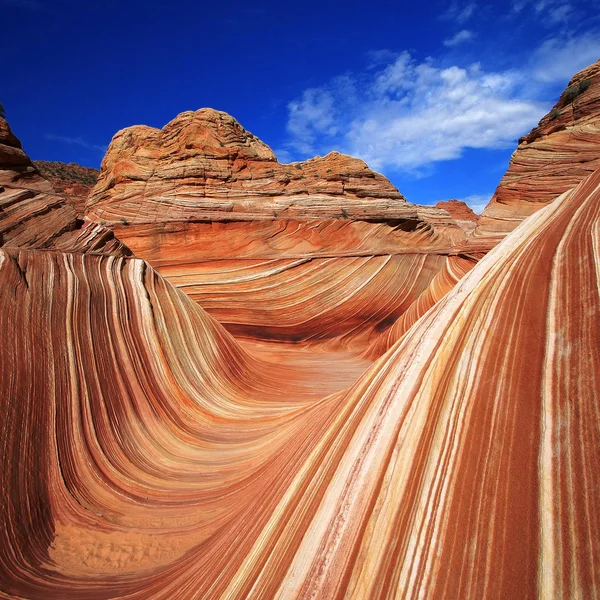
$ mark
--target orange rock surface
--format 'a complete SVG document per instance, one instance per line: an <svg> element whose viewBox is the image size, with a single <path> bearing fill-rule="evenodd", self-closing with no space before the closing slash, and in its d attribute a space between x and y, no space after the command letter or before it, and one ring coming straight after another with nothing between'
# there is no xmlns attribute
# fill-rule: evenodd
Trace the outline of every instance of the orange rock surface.
<svg viewBox="0 0 600 600"><path fill-rule="evenodd" d="M32 162L43 177L49 181L57 194L69 200L73 204L80 215L85 214L85 206L88 197L97 180L99 173L97 169L82 166L72 163L67 164L54 161L44 161L38 160Z"/></svg>
<svg viewBox="0 0 600 600"><path fill-rule="evenodd" d="M279 164L271 150L228 115L208 108L181 114L162 130L136 126L118 133L111 143L96 187L88 199L87 216L113 228L118 238L238 336L257 339L302 342L338 342L347 347L366 347L416 300L466 235L447 211L409 204L387 179L371 171L363 161L336 153L289 165Z"/></svg>
<svg viewBox="0 0 600 600"><path fill-rule="evenodd" d="M56 195L51 184L43 178L23 150L19 141L11 131L6 121L0 117L0 246L8 247L53 249L79 252L83 251L109 253L122 255L130 253L125 245L115 239L112 231L98 224L79 217L73 203Z"/></svg>
<svg viewBox="0 0 600 600"><path fill-rule="evenodd" d="M582 590L593 590L599 577L600 499L593 489L600 456L600 434L596 417L600 384L599 270L600 180L599 171L527 221L503 241L348 389L327 394L279 357L250 355L195 303L137 258L14 249L0 249L0 335L3 342L0 364L0 402L3 419L0 482L0 587L4 597L169 599L212 598L461 598L574 597ZM327 371L355 373L357 367L339 361L327 364Z"/></svg>
<svg viewBox="0 0 600 600"><path fill-rule="evenodd" d="M600 60L575 75L553 108L528 135L521 138L517 149L511 158L509 167L490 202L483 212L475 235L501 238L516 227L521 221L554 200L558 194L574 187L583 179L600 167Z"/></svg>
<svg viewBox="0 0 600 600"><path fill-rule="evenodd" d="M222 150L228 165L237 145L248 163L270 161L268 148L228 117L200 111L155 176L147 172L149 155L164 156L166 144L152 145L165 131L134 129L152 141L129 148L123 181L110 156L88 207L91 218L105 220L106 226L78 216L71 201L57 196L29 160L5 122L0 120L0 499L0 598L85 600L424 599L594 598L600 581L600 499L596 483L600 452L600 168L560 194L500 240L499 231L467 237L447 211L395 202L409 212L382 219L378 197L349 195L354 207L373 201L375 218L330 215L336 194L314 202L305 188L303 209L292 217L272 217L260 207L274 198L256 189L251 202L234 181L236 219L221 218L220 199L204 206L191 190L202 182L222 199L228 185L199 174L183 178L177 156L211 147L187 161L186 174ZM167 196L164 214L155 208Z"/></svg>
<svg viewBox="0 0 600 600"><path fill-rule="evenodd" d="M441 200L436 203L435 207L446 211L467 234L471 234L479 221L479 217L465 202L455 199L451 199L446 201Z"/></svg>

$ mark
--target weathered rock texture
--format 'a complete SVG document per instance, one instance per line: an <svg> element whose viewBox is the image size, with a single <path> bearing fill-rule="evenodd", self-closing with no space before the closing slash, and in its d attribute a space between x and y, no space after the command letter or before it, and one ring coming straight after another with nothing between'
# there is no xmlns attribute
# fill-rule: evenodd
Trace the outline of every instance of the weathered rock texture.
<svg viewBox="0 0 600 600"><path fill-rule="evenodd" d="M85 206L87 199L97 180L99 174L99 170L88 167L84 167L74 163L67 164L54 161L39 161L33 161L33 164L43 177L51 183L55 192L59 195L71 201L80 215L85 214Z"/></svg>
<svg viewBox="0 0 600 600"><path fill-rule="evenodd" d="M471 234L479 221L479 217L465 202L455 199L451 199L446 201L441 200L436 203L435 207L446 211L467 234Z"/></svg>
<svg viewBox="0 0 600 600"><path fill-rule="evenodd" d="M524 219L555 199L557 195L577 185L581 180L600 167L600 61L575 75L553 108L528 135L523 137L511 159L509 168L499 185L492 199L482 214L476 235L501 237L513 229Z"/></svg>
<svg viewBox="0 0 600 600"><path fill-rule="evenodd" d="M56 195L51 184L43 178L23 150L19 141L12 133L6 121L0 117L0 246L9 247L57 249L77 252L86 251L119 254L125 254L129 252L123 244L115 239L112 231L96 223L80 218L73 204L69 201Z"/></svg>
<svg viewBox="0 0 600 600"><path fill-rule="evenodd" d="M111 226L119 239L190 296L238 336L268 340L308 342L337 340L345 345L364 346L388 327L417 299L466 235L446 210L410 205L386 178L371 171L363 161L336 153L289 165L279 164L271 150L228 115L208 108L180 115L162 130L145 127L128 128L115 136L103 161L101 174L87 204L88 217Z"/></svg>
<svg viewBox="0 0 600 600"><path fill-rule="evenodd" d="M88 201L87 214L96 220L117 224L124 221L134 224L161 223L172 221L242 221L278 218L307 219L347 218L378 222L399 219L420 221L417 206L411 205L385 177L370 170L364 161L335 152L300 163L280 164L269 147L246 130L231 115L211 109L183 113L160 130L143 126L131 127L115 134L103 163L100 177ZM423 212L449 225L453 225L446 212L430 209Z"/></svg>
<svg viewBox="0 0 600 600"><path fill-rule="evenodd" d="M0 412L3 426L0 431L0 592L4 597L153 600L294 598L434 598L465 599L595 597L600 576L600 497L596 489L600 439L597 415L600 384L600 243L600 175L599 171L522 224L470 272L349 389L317 398L317 391L293 369L248 356L216 321L139 259L18 249L0 249ZM325 365L320 376L339 371L334 362Z"/></svg>

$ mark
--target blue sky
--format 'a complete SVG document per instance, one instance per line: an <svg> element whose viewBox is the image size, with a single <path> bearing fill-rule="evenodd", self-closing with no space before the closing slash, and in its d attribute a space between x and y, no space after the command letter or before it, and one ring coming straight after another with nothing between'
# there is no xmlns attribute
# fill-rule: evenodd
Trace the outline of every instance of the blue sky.
<svg viewBox="0 0 600 600"><path fill-rule="evenodd" d="M32 158L98 166L114 132L129 125L142 124L161 127L182 111L208 106L228 112L273 148L283 163L337 150L359 156L390 179L411 202L426 204L449 198L465 199L478 210L485 204L505 170L517 140L545 114L575 72L600 58L600 13L594 0L510 0L488 3L453 0L397 2L324 1L210 3L191 1L0 0L3 70L0 97L12 127Z"/></svg>

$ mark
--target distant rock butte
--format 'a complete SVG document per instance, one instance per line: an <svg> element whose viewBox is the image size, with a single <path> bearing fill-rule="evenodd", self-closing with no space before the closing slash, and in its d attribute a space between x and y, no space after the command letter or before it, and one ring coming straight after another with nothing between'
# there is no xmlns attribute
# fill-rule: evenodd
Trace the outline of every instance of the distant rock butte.
<svg viewBox="0 0 600 600"><path fill-rule="evenodd" d="M90 167L86 167L73 163L68 164L54 161L39 161L33 161L33 165L37 168L41 175L51 183L55 192L71 201L79 214L84 214L86 201L98 178L99 170Z"/></svg>
<svg viewBox="0 0 600 600"><path fill-rule="evenodd" d="M519 140L519 146L512 156L509 167L490 202L483 212L475 235L502 237L512 230L524 219L555 199L559 194L574 187L587 176L600 167L600 60L575 75L553 108L530 133Z"/></svg>
<svg viewBox="0 0 600 600"><path fill-rule="evenodd" d="M50 249L74 252L89 252L125 255L130 253L124 244L115 239L113 232L99 224L80 218L72 202L56 195L51 183L45 180L23 150L19 141L11 131L7 122L0 117L0 246L27 249Z"/></svg>
<svg viewBox="0 0 600 600"><path fill-rule="evenodd" d="M453 199L445 201L443 200L438 201L434 207L447 211L449 214L466 233L471 234L479 221L479 217L464 201Z"/></svg>

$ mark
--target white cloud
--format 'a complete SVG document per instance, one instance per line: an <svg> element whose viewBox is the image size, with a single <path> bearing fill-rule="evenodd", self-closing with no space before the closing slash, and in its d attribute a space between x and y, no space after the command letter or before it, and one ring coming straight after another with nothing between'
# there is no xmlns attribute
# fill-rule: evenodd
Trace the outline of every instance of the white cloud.
<svg viewBox="0 0 600 600"><path fill-rule="evenodd" d="M407 171L417 175L437 161L456 159L468 148L498 148L511 147L519 136L530 129L546 111L549 106L519 98L519 87L524 81L517 72L485 72L478 63L465 68L457 66L442 69L431 58L419 63L404 51L390 64L361 78L343 77L322 88L315 88L305 91L299 100L290 103L288 129L292 136L290 146L305 154L323 153L335 149L362 158L374 169Z"/></svg>
<svg viewBox="0 0 600 600"><path fill-rule="evenodd" d="M442 13L441 18L449 20L459 24L464 24L473 16L477 8L477 4L474 2L470 2L466 3L453 0L446 11Z"/></svg>
<svg viewBox="0 0 600 600"><path fill-rule="evenodd" d="M471 31L464 29L449 38L445 39L443 43L447 47L454 47L459 45L472 39L473 39L474 35Z"/></svg>
<svg viewBox="0 0 600 600"><path fill-rule="evenodd" d="M489 193L487 194L479 194L471 195L461 199L464 202L477 214L481 214L489 202L493 194Z"/></svg>
<svg viewBox="0 0 600 600"><path fill-rule="evenodd" d="M288 104L289 115L287 130L293 137L296 148L302 152L310 152L318 135L328 133L334 121L334 95L327 90L315 88L305 90L301 98Z"/></svg>
<svg viewBox="0 0 600 600"><path fill-rule="evenodd" d="M600 31L594 31L577 36L566 37L562 36L548 39L535 51L531 63L531 70L535 80L545 83L559 83L566 84L575 73L600 59Z"/></svg>

